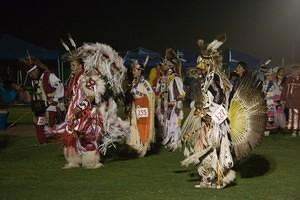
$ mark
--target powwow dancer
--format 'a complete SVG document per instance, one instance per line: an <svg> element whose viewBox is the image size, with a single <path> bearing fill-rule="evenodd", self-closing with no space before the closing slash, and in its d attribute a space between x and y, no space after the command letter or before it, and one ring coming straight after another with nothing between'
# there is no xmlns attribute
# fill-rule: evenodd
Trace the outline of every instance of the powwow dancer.
<svg viewBox="0 0 300 200"><path fill-rule="evenodd" d="M76 100L75 99L79 90L79 79L84 71L83 62L78 54L74 40L69 36L70 43L71 43L74 49L71 51L69 47L62 41L63 46L64 45L68 52L63 55L63 59L68 61L70 64L71 73L65 88L65 96L68 107L68 109L66 117L65 122L58 127L54 131L58 132L63 134L62 140L63 144L63 150L64 156L67 162L63 168L66 169L75 167L79 167L82 163L82 157L77 149L77 141L78 135L74 132L68 128L72 126L67 124L72 124L75 118L74 114L76 110L77 105L75 104ZM97 161L94 167L100 167L100 163L99 165Z"/></svg>
<svg viewBox="0 0 300 200"><path fill-rule="evenodd" d="M122 59L118 55L110 46L98 43L92 44L85 44L78 49L73 45L76 51L72 51L64 42L63 44L68 52L68 57L70 61L77 61L78 64L83 63L84 72L79 76L78 80L74 82L72 90L72 96L69 105L65 123L64 146L64 153L67 163L64 168L78 167L81 165L86 168L98 168L102 166L100 162L100 155L99 148L104 155L108 147L114 142L122 140L129 132L129 124L122 121L116 116L117 107L112 97L113 93L117 94L123 91L118 82L123 80L125 69L122 63ZM71 38L71 44L76 44ZM108 94L108 90L113 92Z"/></svg>
<svg viewBox="0 0 300 200"><path fill-rule="evenodd" d="M300 100L299 102L300 94L300 72L298 72L293 74L289 77L284 85L282 92L282 101L284 105L288 108L289 112L289 114L287 128L292 131L292 136L295 137L297 136L297 131L300 137L300 119L299 115L300 107Z"/></svg>
<svg viewBox="0 0 300 200"><path fill-rule="evenodd" d="M47 143L47 138L51 137L56 135L50 135L47 129L51 129L55 127L56 124L60 122L59 119L63 120L64 117L65 107L63 102L64 90L63 84L61 82L54 73L50 72L47 66L40 61L29 56L23 60L26 65L30 68L27 72L32 80L33 93L32 96L32 110L35 116L34 121L38 143L41 145Z"/></svg>
<svg viewBox="0 0 300 200"><path fill-rule="evenodd" d="M174 151L177 147L180 139L181 133L181 122L183 118L183 101L185 94L183 87L183 83L181 77L179 76L180 72L180 62L178 57L174 50L170 49L166 49L166 55L161 67L161 71L162 73L159 79L158 84L156 88L157 100L156 114L162 128L162 144L166 146L167 149Z"/></svg>
<svg viewBox="0 0 300 200"><path fill-rule="evenodd" d="M235 159L239 159L248 154L251 149L254 148L264 131L264 102L261 95L247 83L241 83L233 96L231 102L228 102L232 86L230 82L221 70L221 56L218 49L226 39L225 35L221 35L208 45L205 45L203 40L197 41L201 49L201 54L197 60L197 70L199 72L199 78L194 85L194 100L191 104L191 110L183 126L181 139L184 147L184 154L186 158L181 164L186 166L192 163L197 166L200 177L200 184L194 186L198 188L222 188L234 181L235 177L235 172L231 169L234 165L233 155L231 149L234 148L234 155Z"/></svg>
<svg viewBox="0 0 300 200"><path fill-rule="evenodd" d="M131 106L131 132L126 143L137 151L140 157L144 156L150 148L150 144L155 140L155 129L154 125L155 103L155 95L149 83L142 74L143 71L148 59L148 56L142 65L135 59L131 65L133 77L132 85L131 90L132 99Z"/></svg>

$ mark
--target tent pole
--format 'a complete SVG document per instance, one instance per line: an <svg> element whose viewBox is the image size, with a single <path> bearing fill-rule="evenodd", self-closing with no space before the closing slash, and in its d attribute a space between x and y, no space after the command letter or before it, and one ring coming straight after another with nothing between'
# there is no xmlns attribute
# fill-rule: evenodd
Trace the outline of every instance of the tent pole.
<svg viewBox="0 0 300 200"><path fill-rule="evenodd" d="M60 66L60 61L58 56L57 61L57 63L58 75L61 80L62 80Z"/></svg>
<svg viewBox="0 0 300 200"><path fill-rule="evenodd" d="M17 72L17 83L18 85L20 81L19 80L19 69Z"/></svg>
<svg viewBox="0 0 300 200"><path fill-rule="evenodd" d="M61 79L63 82L64 84L64 62L61 62L61 74L62 78Z"/></svg>
<svg viewBox="0 0 300 200"><path fill-rule="evenodd" d="M24 83L23 82L22 70L19 70L20 76L20 84Z"/></svg>

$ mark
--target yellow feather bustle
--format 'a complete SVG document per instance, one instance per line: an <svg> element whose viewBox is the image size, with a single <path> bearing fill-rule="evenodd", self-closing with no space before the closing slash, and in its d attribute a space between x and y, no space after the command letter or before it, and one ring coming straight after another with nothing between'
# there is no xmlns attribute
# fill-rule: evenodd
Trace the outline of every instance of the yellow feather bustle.
<svg viewBox="0 0 300 200"><path fill-rule="evenodd" d="M254 88L248 83L242 83L238 88L236 92L231 101L229 109L230 131L231 140L233 145L236 158L238 160L248 155L249 153L262 139L265 127L265 110L266 108L265 103L260 91L258 89Z"/></svg>

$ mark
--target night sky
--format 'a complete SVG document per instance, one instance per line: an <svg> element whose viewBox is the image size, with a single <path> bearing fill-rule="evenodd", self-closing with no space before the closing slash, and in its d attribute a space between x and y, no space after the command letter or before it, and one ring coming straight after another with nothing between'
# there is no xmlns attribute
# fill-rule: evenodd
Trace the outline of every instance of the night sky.
<svg viewBox="0 0 300 200"><path fill-rule="evenodd" d="M167 47L184 48L197 51L196 41L200 38L210 41L217 35L221 33L227 33L227 41L224 48L232 48L249 54L263 60L269 57L273 57L273 65L280 64L283 56L287 64L300 63L300 0L279 0L217 1L184 1L132 0L80 1L80 3L74 1L62 2L37 0L33 1L1 0L1 34L9 34L50 49L62 49L58 39L65 38L67 33L71 33L78 44L85 42L100 42L108 44L121 53L139 46L161 52Z"/></svg>

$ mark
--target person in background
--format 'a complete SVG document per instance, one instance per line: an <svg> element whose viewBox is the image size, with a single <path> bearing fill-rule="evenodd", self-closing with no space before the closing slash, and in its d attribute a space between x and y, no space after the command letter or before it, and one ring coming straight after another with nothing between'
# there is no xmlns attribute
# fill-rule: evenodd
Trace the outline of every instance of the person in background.
<svg viewBox="0 0 300 200"><path fill-rule="evenodd" d="M242 61L238 62L238 63L235 70L234 71L238 76L239 79L241 79L245 77L248 71L247 66L247 64L245 62Z"/></svg>
<svg viewBox="0 0 300 200"><path fill-rule="evenodd" d="M233 72L230 73L229 78L230 81L233 85L235 82L238 78L238 74L237 73L233 71Z"/></svg>
<svg viewBox="0 0 300 200"><path fill-rule="evenodd" d="M156 111L157 118L161 126L162 130L162 144L169 150L174 151L178 146L178 142L180 141L181 133L181 122L183 118L183 101L186 93L184 91L182 78L179 75L178 68L177 66L179 61L175 55L174 50L170 49L167 49L165 58L162 64L161 70L161 74L156 89L157 100Z"/></svg>
<svg viewBox="0 0 300 200"><path fill-rule="evenodd" d="M300 96L300 72L297 72L297 73L293 75L286 80L286 82L283 87L282 94L282 102L284 106L288 109L288 121L287 128L292 131L292 136L296 138L297 134L300 136L300 119L299 115L300 107L300 100L299 102Z"/></svg>
<svg viewBox="0 0 300 200"><path fill-rule="evenodd" d="M233 72L236 77L233 81L231 78L232 87L231 94L230 92L229 99L229 103L233 97L233 95L236 91L238 87L245 78L246 80L246 78L248 74L247 64L245 62L241 61L239 61L234 71Z"/></svg>
<svg viewBox="0 0 300 200"><path fill-rule="evenodd" d="M267 115L266 128L265 133L264 131L265 136L269 136L271 130L274 130L280 128L285 128L286 124L286 120L284 112L284 109L280 102L281 102L281 97L282 87L280 87L280 82L278 78L278 73L277 71L273 69L269 69L265 75L266 76L265 80L262 85L263 86L262 90L265 96L266 105L267 107Z"/></svg>
<svg viewBox="0 0 300 200"><path fill-rule="evenodd" d="M160 77L160 71L161 63L159 63L153 67L150 71L149 75L148 80L152 87L155 92L156 88L158 81Z"/></svg>
<svg viewBox="0 0 300 200"><path fill-rule="evenodd" d="M286 128L287 120L288 116L287 114L288 112L284 105L282 103L282 93L283 87L287 79L285 75L285 71L284 68L278 68L276 73L275 80L278 88L278 92L274 99L276 104L275 121L279 128L284 129L282 128Z"/></svg>

